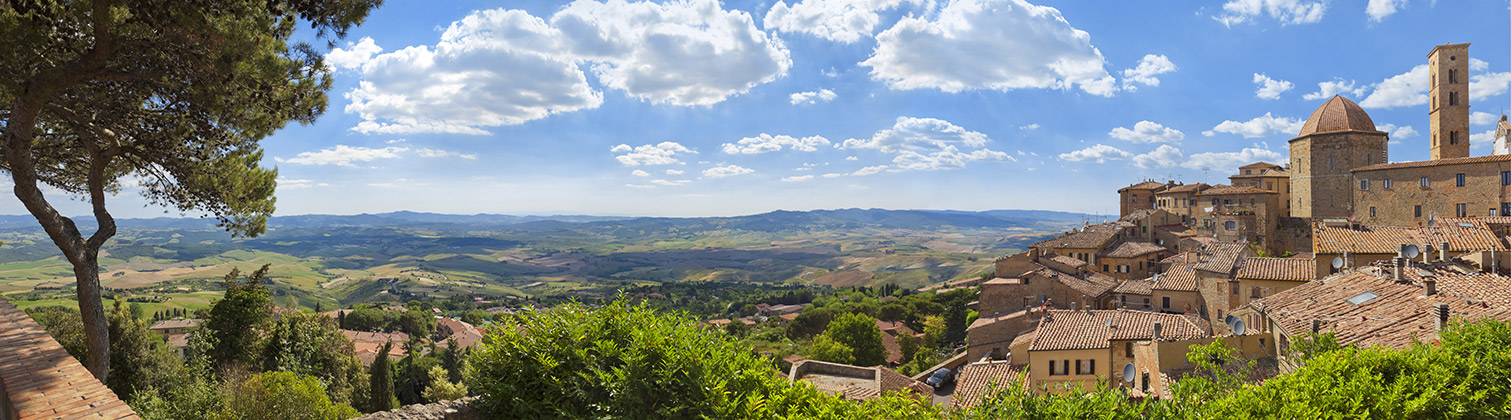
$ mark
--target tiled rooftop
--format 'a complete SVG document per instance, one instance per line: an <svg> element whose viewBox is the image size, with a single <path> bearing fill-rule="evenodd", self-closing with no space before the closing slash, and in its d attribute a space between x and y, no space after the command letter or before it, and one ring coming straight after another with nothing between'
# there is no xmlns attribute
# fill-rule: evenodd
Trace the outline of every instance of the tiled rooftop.
<svg viewBox="0 0 1511 420"><path fill-rule="evenodd" d="M1146 241L1120 241L1120 242L1101 251L1099 255L1104 257L1121 258L1132 258L1160 252L1166 251L1165 247Z"/></svg>
<svg viewBox="0 0 1511 420"><path fill-rule="evenodd" d="M1086 227L1080 230L1034 244L1032 247L1057 249L1062 248L1076 248L1080 249L1091 248L1099 249L1104 246L1118 234L1123 229L1111 224L1101 224Z"/></svg>
<svg viewBox="0 0 1511 420"><path fill-rule="evenodd" d="M953 394L954 404L958 406L968 407L975 406L984 398L990 396L994 386L1004 388L1010 385L1011 381L1017 381L1026 384L1028 381L1027 366L1022 364L1015 365L1007 361L990 361L973 363L962 365L956 379L956 387Z"/></svg>
<svg viewBox="0 0 1511 420"><path fill-rule="evenodd" d="M1156 290L1179 291L1197 291L1198 282L1198 278L1193 264L1174 264L1163 272L1159 274L1152 280L1151 289Z"/></svg>
<svg viewBox="0 0 1511 420"><path fill-rule="evenodd" d="M1297 137L1304 137L1312 134L1347 131L1362 131L1377 132L1376 127L1367 113L1354 102L1341 96L1336 95L1319 106L1303 125Z"/></svg>
<svg viewBox="0 0 1511 420"><path fill-rule="evenodd" d="M1121 309L1117 310L1050 310L1038 326L1036 336L1030 346L1030 351L1078 350L1110 348L1109 340L1149 340L1153 338L1153 323L1160 322L1162 326L1161 340L1178 340L1202 338L1210 335L1209 331L1189 317L1181 315Z"/></svg>
<svg viewBox="0 0 1511 420"><path fill-rule="evenodd" d="M1257 194L1278 194L1277 192L1246 185L1242 186L1227 186L1210 188L1198 194L1204 196L1223 195L1234 195Z"/></svg>
<svg viewBox="0 0 1511 420"><path fill-rule="evenodd" d="M1051 261L1077 269L1087 266L1087 263L1078 259L1061 255L1050 255L1047 259Z"/></svg>
<svg viewBox="0 0 1511 420"><path fill-rule="evenodd" d="M1174 193L1197 192L1204 189L1212 187L1210 185L1203 183L1195 183L1193 184L1187 184L1174 186L1157 193L1159 195Z"/></svg>
<svg viewBox="0 0 1511 420"><path fill-rule="evenodd" d="M1248 249L1246 244L1228 243L1207 244L1202 251L1203 257L1195 268L1201 270L1218 273L1232 273L1238 264L1240 257Z"/></svg>
<svg viewBox="0 0 1511 420"><path fill-rule="evenodd" d="M1366 166L1353 169L1352 172L1363 172L1381 170L1409 168L1416 168L1468 164L1511 161L1511 155L1489 155L1485 156L1481 156L1428 160L1379 164Z"/></svg>
<svg viewBox="0 0 1511 420"><path fill-rule="evenodd" d="M172 319L154 322L148 329L150 330L171 329L179 329L197 327L203 321L198 319Z"/></svg>
<svg viewBox="0 0 1511 420"><path fill-rule="evenodd" d="M1119 189L1118 192L1123 192L1127 190L1157 190L1166 187L1168 184L1152 181L1145 181L1143 182Z"/></svg>
<svg viewBox="0 0 1511 420"><path fill-rule="evenodd" d="M1442 242L1449 243L1449 252L1488 251L1508 251L1505 245L1483 220L1445 222L1435 227L1410 227L1364 226L1356 228L1317 226L1313 233L1313 250L1319 254L1340 254L1347 252L1358 254L1395 254L1401 244L1418 245L1424 253L1427 246L1437 247Z"/></svg>
<svg viewBox="0 0 1511 420"><path fill-rule="evenodd" d="M1125 294L1152 295L1153 281L1150 279L1130 279L1123 282L1113 289L1113 293Z"/></svg>
<svg viewBox="0 0 1511 420"><path fill-rule="evenodd" d="M138 419L137 415L106 386L94 378L86 368L64 350L46 331L23 312L4 299L0 299L0 386L6 394L11 407L0 406L0 410L14 408L20 419ZM0 413L1 418L9 413Z"/></svg>
<svg viewBox="0 0 1511 420"><path fill-rule="evenodd" d="M1243 279L1266 280L1295 281L1309 281L1314 280L1316 269L1315 260L1309 259L1281 258L1264 258L1255 257L1242 259L1242 264L1237 274L1237 278Z"/></svg>
<svg viewBox="0 0 1511 420"><path fill-rule="evenodd" d="M1064 273L1047 268L1025 273L1023 277L1029 277L1059 282L1086 296L1099 296L1110 291L1118 285L1116 280L1105 274L1094 272L1085 272L1084 279L1079 276Z"/></svg>

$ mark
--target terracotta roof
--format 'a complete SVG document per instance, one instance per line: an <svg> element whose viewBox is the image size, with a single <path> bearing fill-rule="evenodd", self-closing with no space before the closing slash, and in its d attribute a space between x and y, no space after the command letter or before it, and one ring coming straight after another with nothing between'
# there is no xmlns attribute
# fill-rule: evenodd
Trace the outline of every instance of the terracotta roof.
<svg viewBox="0 0 1511 420"><path fill-rule="evenodd" d="M1061 255L1051 254L1047 259L1053 262L1071 267L1071 268L1078 269L1089 265L1086 262L1079 259Z"/></svg>
<svg viewBox="0 0 1511 420"><path fill-rule="evenodd" d="M1196 183L1192 184L1187 184L1170 187L1156 194L1159 195L1173 193L1197 192L1211 187L1210 185L1203 183Z"/></svg>
<svg viewBox="0 0 1511 420"><path fill-rule="evenodd" d="M354 342L381 343L385 342L402 343L407 342L409 338L408 334L401 332L384 333L378 332L368 332L342 329L341 331L346 337Z"/></svg>
<svg viewBox="0 0 1511 420"><path fill-rule="evenodd" d="M135 419L140 418L114 392L93 377L86 368L70 355L39 325L26 314L4 299L0 299L0 383L4 383L2 400L9 404L0 404L0 409L10 413L0 413L0 418L15 415L22 419Z"/></svg>
<svg viewBox="0 0 1511 420"><path fill-rule="evenodd" d="M1320 133L1347 131L1361 131L1378 132L1370 117L1359 105L1344 97L1335 95L1315 110L1304 124L1297 138Z"/></svg>
<svg viewBox="0 0 1511 420"><path fill-rule="evenodd" d="M1035 248L1049 248L1053 249L1066 248L1076 248L1080 249L1093 248L1099 249L1104 246L1118 234L1122 231L1122 228L1106 224L1088 226L1080 230L1037 243L1031 246Z"/></svg>
<svg viewBox="0 0 1511 420"><path fill-rule="evenodd" d="M1146 241L1122 241L1099 252L1099 256L1117 258L1131 258L1166 251L1165 247Z"/></svg>
<svg viewBox="0 0 1511 420"><path fill-rule="evenodd" d="M1248 248L1246 244L1228 243L1216 243L1205 246L1201 252L1205 257L1194 267L1199 270L1219 273L1232 273L1237 266L1241 257Z"/></svg>
<svg viewBox="0 0 1511 420"><path fill-rule="evenodd" d="M1037 336L1037 330L1030 330L1023 333L1013 339L1010 344L1009 349L1032 343L1032 342Z"/></svg>
<svg viewBox="0 0 1511 420"><path fill-rule="evenodd" d="M1439 243L1448 242L1450 252L1484 251L1488 250L1503 251L1508 250L1498 236L1481 220L1445 222L1435 227L1416 227L1362 226L1357 229L1338 227L1316 226L1313 233L1313 251L1319 254L1340 254L1346 251L1357 254L1397 254L1400 244L1419 245L1425 252L1425 246L1437 247Z"/></svg>
<svg viewBox="0 0 1511 420"><path fill-rule="evenodd" d="M1050 269L1042 269L1023 274L1025 277L1034 277L1058 282L1067 286L1086 296L1096 297L1108 292L1119 284L1116 280L1105 274L1094 272L1088 272L1084 274L1084 279L1079 276L1064 273Z"/></svg>
<svg viewBox="0 0 1511 420"><path fill-rule="evenodd" d="M1314 280L1316 268L1316 260L1308 259L1282 258L1254 258L1244 258L1237 274L1237 278L1244 279L1294 281L1309 281Z"/></svg>
<svg viewBox="0 0 1511 420"><path fill-rule="evenodd" d="M1311 320L1320 320L1321 331L1334 331L1342 345L1356 344L1362 347L1377 345L1398 348L1409 346L1415 340L1429 342L1437 338L1432 306L1437 303L1449 303L1451 317L1473 319L1488 317L1501 320L1511 320L1511 281L1507 277L1478 273L1465 275L1447 270L1434 270L1439 293L1425 297L1417 265L1405 269L1409 283L1398 283L1390 279L1390 271L1373 266L1334 275L1321 280L1304 284L1256 301L1250 305L1261 309L1281 328L1294 337L1309 333Z"/></svg>
<svg viewBox="0 0 1511 420"><path fill-rule="evenodd" d="M1252 186L1245 185L1243 186L1227 186L1210 188L1198 194L1204 196L1225 195L1265 194L1278 194L1277 192L1263 189Z"/></svg>
<svg viewBox="0 0 1511 420"><path fill-rule="evenodd" d="M149 330L172 329L192 328L198 326L203 321L199 319L172 319L155 322L148 328Z"/></svg>
<svg viewBox="0 0 1511 420"><path fill-rule="evenodd" d="M1153 281L1150 279L1131 279L1123 282L1114 289L1113 293L1125 294L1152 295Z"/></svg>
<svg viewBox="0 0 1511 420"><path fill-rule="evenodd" d="M1187 251L1189 252L1179 253L1166 258L1159 262L1167 264L1186 263L1195 264L1198 260L1196 251Z"/></svg>
<svg viewBox="0 0 1511 420"><path fill-rule="evenodd" d="M1153 312L1120 309L1116 310L1050 310L1038 325L1036 337L1030 346L1030 351L1078 350L1110 348L1109 340L1149 340L1153 338L1153 324L1159 321L1162 325L1161 340L1181 340L1207 337L1211 334L1186 316Z"/></svg>
<svg viewBox="0 0 1511 420"><path fill-rule="evenodd" d="M1121 193L1128 190L1157 190L1166 187L1168 184L1152 181L1145 181L1140 183L1121 188L1117 191Z"/></svg>
<svg viewBox="0 0 1511 420"><path fill-rule="evenodd" d="M1192 264L1175 264L1153 278L1151 288L1153 290L1182 291L1197 291L1198 282L1197 275Z"/></svg>
<svg viewBox="0 0 1511 420"><path fill-rule="evenodd" d="M1015 365L1007 361L992 361L966 364L961 366L957 375L955 391L952 395L955 406L969 407L974 406L985 397L990 396L995 387L1007 387L1012 382L1016 381L1022 383L1026 386L1028 382L1027 365L1023 364Z"/></svg>
<svg viewBox="0 0 1511 420"><path fill-rule="evenodd" d="M1283 169L1283 166L1276 164L1263 161L1258 162L1245 165L1239 167L1239 169L1254 168L1277 169Z"/></svg>
<svg viewBox="0 0 1511 420"><path fill-rule="evenodd" d="M1361 167L1352 169L1352 172L1361 172L1392 169L1427 167L1493 162L1511 161L1511 155L1490 155L1472 157L1450 158L1421 161L1402 162L1378 164Z"/></svg>

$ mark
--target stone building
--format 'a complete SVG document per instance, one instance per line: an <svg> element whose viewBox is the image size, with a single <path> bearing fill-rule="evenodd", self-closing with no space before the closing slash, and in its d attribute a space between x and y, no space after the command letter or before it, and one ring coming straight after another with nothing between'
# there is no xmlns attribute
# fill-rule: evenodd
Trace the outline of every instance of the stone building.
<svg viewBox="0 0 1511 420"><path fill-rule="evenodd" d="M1353 202L1355 181L1351 171L1355 168L1386 163L1388 134L1377 129L1367 113L1354 102L1340 96L1334 96L1313 112L1296 138L1290 140L1290 191L1292 203L1290 216L1317 219L1334 218L1345 219L1354 214Z"/></svg>
<svg viewBox="0 0 1511 420"><path fill-rule="evenodd" d="M1290 191L1289 174L1285 167L1262 161L1239 167L1239 173L1229 177L1231 185L1235 187L1248 186L1276 192L1281 206L1280 210L1275 217L1288 217L1290 208Z"/></svg>
<svg viewBox="0 0 1511 420"><path fill-rule="evenodd" d="M1182 224L1190 224L1199 217L1201 205L1196 195L1213 186L1203 183L1195 183L1174 186L1156 193L1156 202L1157 208L1162 209L1180 218Z"/></svg>
<svg viewBox="0 0 1511 420"><path fill-rule="evenodd" d="M1492 155L1504 155L1511 154L1511 145L1508 145L1508 141L1511 141L1511 122L1508 122L1506 114L1502 114L1496 128L1494 146Z"/></svg>
<svg viewBox="0 0 1511 420"><path fill-rule="evenodd" d="M1118 382L1123 381L1121 367L1135 361L1135 347L1145 347L1163 340L1187 340L1205 338L1212 334L1203 321L1187 316L1128 310L1096 310L1068 311L1052 310L1043 316L1022 355L1015 349L1012 362L1028 364L1030 385L1037 393L1065 392L1069 386L1089 391L1096 389L1099 383L1111 387L1123 386ZM1144 388L1149 378L1135 378L1132 388ZM1158 369L1158 361L1151 361L1154 366Z"/></svg>
<svg viewBox="0 0 1511 420"><path fill-rule="evenodd" d="M1469 68L1468 43L1439 45L1427 54L1429 75L1429 116L1431 140L1430 159L1435 160L1469 157L1470 144L1469 133L1470 124L1469 97Z"/></svg>
<svg viewBox="0 0 1511 420"><path fill-rule="evenodd" d="M1142 209L1154 209L1156 202L1155 194L1173 185L1173 182L1167 183L1161 183L1150 180L1118 189L1120 200L1120 210L1119 217L1128 215L1135 211Z"/></svg>

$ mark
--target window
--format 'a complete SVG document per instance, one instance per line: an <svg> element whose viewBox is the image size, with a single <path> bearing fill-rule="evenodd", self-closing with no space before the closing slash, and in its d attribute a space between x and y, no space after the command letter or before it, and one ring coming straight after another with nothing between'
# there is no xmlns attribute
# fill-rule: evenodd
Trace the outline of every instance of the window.
<svg viewBox="0 0 1511 420"><path fill-rule="evenodd" d="M1109 265L1105 264L1103 264L1102 267L1102 271L1104 272L1108 272L1109 270Z"/></svg>
<svg viewBox="0 0 1511 420"><path fill-rule="evenodd" d="M1430 182L1428 177L1423 175L1420 179L1420 187L1425 188L1429 188L1430 186Z"/></svg>
<svg viewBox="0 0 1511 420"><path fill-rule="evenodd" d="M1229 205L1231 204L1231 200L1227 199L1223 199L1223 204L1225 205Z"/></svg>
<svg viewBox="0 0 1511 420"><path fill-rule="evenodd" d="M1253 174L1252 173L1252 171L1250 170L1246 170L1244 171L1245 175Z"/></svg>
<svg viewBox="0 0 1511 420"><path fill-rule="evenodd" d="M1417 205L1415 206L1414 207L1414 217L1418 218L1422 217L1422 210L1421 205Z"/></svg>
<svg viewBox="0 0 1511 420"><path fill-rule="evenodd" d="M1231 293L1236 296L1239 295L1239 284L1237 283L1232 283L1231 286Z"/></svg>
<svg viewBox="0 0 1511 420"><path fill-rule="evenodd" d="M1146 309L1147 308L1151 306L1150 298L1143 298L1143 305Z"/></svg>
<svg viewBox="0 0 1511 420"><path fill-rule="evenodd" d="M1060 375L1057 372L1058 363L1054 360L1050 360L1049 363L1049 374L1053 376L1054 375Z"/></svg>
<svg viewBox="0 0 1511 420"><path fill-rule="evenodd" d="M1215 198L1213 199L1212 200L1212 205L1214 205L1214 206L1219 204L1219 199Z"/></svg>
<svg viewBox="0 0 1511 420"><path fill-rule="evenodd" d="M1449 105L1454 106L1458 105L1458 92L1449 92ZM1456 142L1453 143L1456 144Z"/></svg>
<svg viewBox="0 0 1511 420"><path fill-rule="evenodd" d="M1376 216L1376 207L1372 206L1370 207L1369 208L1369 214L1371 218L1377 217Z"/></svg>
<svg viewBox="0 0 1511 420"><path fill-rule="evenodd" d="M1170 298L1168 297L1162 297L1162 306L1165 310L1170 308Z"/></svg>
<svg viewBox="0 0 1511 420"><path fill-rule="evenodd" d="M1501 175L1502 186L1511 186L1511 171L1502 171Z"/></svg>
<svg viewBox="0 0 1511 420"><path fill-rule="evenodd" d="M1492 207L1488 209L1487 216L1490 217L1496 217L1497 215L1497 209Z"/></svg>
<svg viewBox="0 0 1511 420"><path fill-rule="evenodd" d="M1330 156L1328 159L1328 169L1330 172L1334 170L1334 158Z"/></svg>
<svg viewBox="0 0 1511 420"><path fill-rule="evenodd" d="M1234 221L1228 221L1224 222L1224 228L1227 230L1232 230L1236 229L1236 222Z"/></svg>
<svg viewBox="0 0 1511 420"><path fill-rule="evenodd" d="M1467 203L1459 203L1455 205L1455 212L1457 217L1467 217Z"/></svg>
<svg viewBox="0 0 1511 420"><path fill-rule="evenodd" d="M1130 341L1129 343L1125 343L1125 357L1133 357L1133 345Z"/></svg>
<svg viewBox="0 0 1511 420"><path fill-rule="evenodd" d="M1360 183L1360 189L1363 190L1368 190L1369 188L1369 181L1367 180L1361 180Z"/></svg>
<svg viewBox="0 0 1511 420"><path fill-rule="evenodd" d="M1461 187L1465 186L1466 182L1466 177L1464 173L1455 174L1456 186Z"/></svg>
<svg viewBox="0 0 1511 420"><path fill-rule="evenodd" d="M1256 286L1251 288L1251 298L1262 298L1262 291L1260 287Z"/></svg>
<svg viewBox="0 0 1511 420"><path fill-rule="evenodd" d="M1385 178L1387 179L1382 179L1382 188L1388 190L1392 188L1391 181L1389 178Z"/></svg>
<svg viewBox="0 0 1511 420"><path fill-rule="evenodd" d="M1076 362L1076 369L1075 371L1077 375L1095 375L1095 359L1080 360L1079 358Z"/></svg>
<svg viewBox="0 0 1511 420"><path fill-rule="evenodd" d="M1503 216L1511 215L1511 203L1502 203L1501 205L1500 214Z"/></svg>
<svg viewBox="0 0 1511 420"><path fill-rule="evenodd" d="M1369 301L1380 296L1380 295L1370 291L1366 291L1346 300L1347 303L1354 305L1359 305Z"/></svg>
<svg viewBox="0 0 1511 420"><path fill-rule="evenodd" d="M1451 145L1455 145L1458 144L1458 132L1456 131L1450 131L1449 133L1450 143Z"/></svg>
<svg viewBox="0 0 1511 420"><path fill-rule="evenodd" d="M1033 306L1033 302L1032 297L1028 296L1024 296L1023 299L1024 303L1023 307L1028 307Z"/></svg>
<svg viewBox="0 0 1511 420"><path fill-rule="evenodd" d="M1457 78L1457 74L1456 69L1449 69L1448 76L1448 83L1458 83Z"/></svg>

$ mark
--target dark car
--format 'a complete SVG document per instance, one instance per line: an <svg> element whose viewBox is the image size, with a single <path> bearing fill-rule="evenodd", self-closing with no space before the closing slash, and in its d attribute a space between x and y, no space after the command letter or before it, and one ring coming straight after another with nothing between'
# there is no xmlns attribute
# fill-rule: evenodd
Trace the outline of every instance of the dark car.
<svg viewBox="0 0 1511 420"><path fill-rule="evenodd" d="M954 372L946 368L940 368L933 373L925 382L926 384L937 388L945 385L953 381L954 377Z"/></svg>

